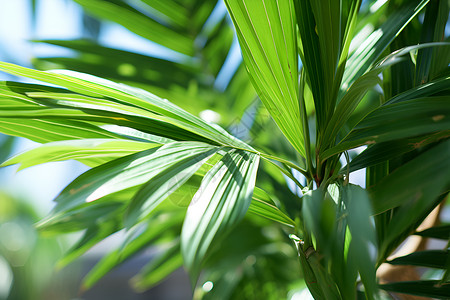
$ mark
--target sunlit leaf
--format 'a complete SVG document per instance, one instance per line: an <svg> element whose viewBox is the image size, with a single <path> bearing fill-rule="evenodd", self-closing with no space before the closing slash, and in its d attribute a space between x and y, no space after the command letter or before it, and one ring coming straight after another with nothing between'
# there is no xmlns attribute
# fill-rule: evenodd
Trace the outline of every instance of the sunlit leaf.
<svg viewBox="0 0 450 300"><path fill-rule="evenodd" d="M155 147L161 145L128 140L112 139L84 139L82 140L68 140L48 143L15 156L4 162L1 166L5 166L15 164L20 164L19 170L43 163L67 160L73 159L81 161L89 166L93 167L117 158Z"/></svg>
<svg viewBox="0 0 450 300"><path fill-rule="evenodd" d="M173 165L182 160L200 155L213 149L214 148L206 144L191 142L175 142L164 146L146 150L120 158L99 166L88 171L81 175L65 188L55 200L58 203L55 208L57 212L74 206L81 203L94 201L106 195L135 186L141 185Z"/></svg>
<svg viewBox="0 0 450 300"><path fill-rule="evenodd" d="M393 11L393 14L389 17L387 22L383 22L383 25L372 33L358 48L349 58L343 78L343 88L346 89L354 80L358 78L368 70L370 66L376 62L383 52L393 40L426 5L430 0L416 0L414 1L407 1L400 9Z"/></svg>
<svg viewBox="0 0 450 300"><path fill-rule="evenodd" d="M258 167L259 160L259 156L249 153L243 153L240 151L231 151L222 158L206 175L198 191L191 202L187 212L183 227L181 238L181 246L184 262L191 276L191 281L195 283L199 274L202 262L214 238L219 238L238 222L245 214L250 204L256 177L256 171Z"/></svg>
<svg viewBox="0 0 450 300"><path fill-rule="evenodd" d="M178 161L174 164L158 174L158 178L153 178L145 184L131 200L129 204L128 209L125 215L125 222L128 227L130 227L148 215L164 200L191 178L191 177L218 149L213 148L208 151L197 154L194 158L186 153L184 154L186 158Z"/></svg>
<svg viewBox="0 0 450 300"><path fill-rule="evenodd" d="M295 17L293 4L289 1L269 1L265 0L255 1L240 1L230 0L226 3L236 29L247 69L254 86L267 109L289 141L300 154L304 156L303 134L298 101L298 59L295 32Z"/></svg>

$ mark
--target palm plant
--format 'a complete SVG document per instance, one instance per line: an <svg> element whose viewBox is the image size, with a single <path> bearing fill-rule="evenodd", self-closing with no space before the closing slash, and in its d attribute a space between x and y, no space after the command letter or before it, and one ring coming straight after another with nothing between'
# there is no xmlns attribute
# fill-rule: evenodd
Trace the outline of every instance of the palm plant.
<svg viewBox="0 0 450 300"><path fill-rule="evenodd" d="M108 254L86 277L82 286L89 288L107 272L148 246L158 245L163 250L132 281L137 290L151 287L183 264L190 276L196 298L285 298L292 282L302 277L314 299L378 298L380 290L444 298L449 295L449 249L417 252L390 261L387 257L411 234L449 239L449 226L440 226L418 233L415 228L446 198L450 184L450 110L449 43L444 31L449 15L449 1L380 1L361 4L361 0L317 1L225 0L242 52L243 62L223 91L214 84L229 54L233 39L232 30L224 15L217 23L209 20L217 1L176 0L131 2L123 1L75 0L91 14L120 24L132 31L177 53L170 58L161 59L108 48L91 41L40 41L76 50L79 57L40 58L35 65L44 68L56 65L101 77L70 71L40 71L0 62L1 71L45 82L53 86L12 82L1 82L0 132L41 142L41 146L7 160L3 165L19 164L23 168L46 162L74 159L92 167L66 187L55 200L56 205L51 214L37 225L44 232L64 233L84 230L84 235L59 264L68 264L100 241L121 230L127 233L122 246ZM440 279L377 284L376 270L384 263L444 268ZM233 127L244 129L240 139L194 115L206 109L221 111L223 127L239 116L243 118ZM366 169L366 188L350 183L351 172ZM351 150L361 146L368 146L359 154ZM258 104L252 85L263 105ZM272 119L261 118L267 112ZM193 114L181 108L184 104Z"/></svg>

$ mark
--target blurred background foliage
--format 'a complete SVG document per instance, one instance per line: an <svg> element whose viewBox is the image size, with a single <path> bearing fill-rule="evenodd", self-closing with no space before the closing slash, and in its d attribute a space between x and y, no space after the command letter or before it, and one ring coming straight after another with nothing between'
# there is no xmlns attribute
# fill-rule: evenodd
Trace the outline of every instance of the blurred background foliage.
<svg viewBox="0 0 450 300"><path fill-rule="evenodd" d="M65 248L63 241L41 236L35 228L34 224L42 218L31 203L25 199L13 196L6 191L0 191L0 299L71 299L70 291L75 289L75 283L65 272L61 272L59 276L55 276L54 269L55 264L62 255ZM13 147L15 138L2 136L0 146L2 159L9 156ZM80 271L75 268L71 267L72 275Z"/></svg>

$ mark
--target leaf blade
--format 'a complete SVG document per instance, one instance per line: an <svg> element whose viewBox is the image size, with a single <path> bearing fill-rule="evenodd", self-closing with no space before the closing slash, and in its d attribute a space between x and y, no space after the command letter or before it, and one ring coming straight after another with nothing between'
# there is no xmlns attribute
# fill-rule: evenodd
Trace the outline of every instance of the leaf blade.
<svg viewBox="0 0 450 300"><path fill-rule="evenodd" d="M241 219L245 214L250 204L256 177L256 173L259 161L259 156L251 153L243 153L239 151L231 151L220 160L206 175L199 190L188 208L184 222L181 237L181 247L185 266L188 270L192 281L194 285L201 268L201 263L209 248L213 240L219 233L222 234Z"/></svg>
<svg viewBox="0 0 450 300"><path fill-rule="evenodd" d="M274 204L270 197L266 192L259 188L255 187L253 196L248 211L250 213L258 215L279 223L292 227L296 226L295 222L285 214L277 207Z"/></svg>
<svg viewBox="0 0 450 300"><path fill-rule="evenodd" d="M236 29L247 69L251 80L261 99L271 115L287 138L297 151L303 156L305 155L302 126L300 119L300 111L298 103L298 70L297 51L294 22L295 20L293 4L289 1L269 1L265 0L255 1L247 1L226 0L226 4Z"/></svg>

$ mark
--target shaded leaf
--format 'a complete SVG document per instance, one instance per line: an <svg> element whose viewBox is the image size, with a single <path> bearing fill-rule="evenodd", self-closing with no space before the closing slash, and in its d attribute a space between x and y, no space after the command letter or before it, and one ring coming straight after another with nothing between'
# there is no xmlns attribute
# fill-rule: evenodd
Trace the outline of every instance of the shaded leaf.
<svg viewBox="0 0 450 300"><path fill-rule="evenodd" d="M73 70L119 81L124 81L145 84L157 84L159 87L168 88L174 83L187 88L190 80L196 77L197 68L191 63L185 63L183 64L135 53L102 46L93 42L86 40L37 40L36 43L43 43L62 47L76 51L80 55L77 57L41 57L34 64L41 68L46 66L43 62L48 62L60 66L65 69Z"/></svg>
<svg viewBox="0 0 450 300"><path fill-rule="evenodd" d="M322 159L325 159L342 151L364 145L369 145L403 138L407 138L448 129L450 128L450 97L446 96L435 96L437 97L421 98L405 101L398 103L384 105L373 111L369 114L336 146L330 149L324 151Z"/></svg>
<svg viewBox="0 0 450 300"><path fill-rule="evenodd" d="M59 234L81 231L90 228L94 228L101 223L110 223L111 219L115 219L117 216L122 214L125 208L124 203L135 191L135 190L130 193L130 191L123 191L109 195L101 200L81 204L74 208L56 213L54 212L49 215L36 224L37 228L44 234L48 235Z"/></svg>
<svg viewBox="0 0 450 300"><path fill-rule="evenodd" d="M179 240L173 243L173 245L170 245L168 249L163 249L161 254L156 257L152 258L151 262L144 267L139 273L138 275L134 276L131 280L133 287L138 291L144 291L159 283L163 280L170 274L182 266L183 262L182 256L180 250L180 244Z"/></svg>
<svg viewBox="0 0 450 300"><path fill-rule="evenodd" d="M155 217L150 220L145 224L141 223L137 231L132 231L128 233L128 238L122 246L103 257L87 275L83 278L82 287L85 290L90 288L111 270L132 257L147 247L155 243L160 239L169 236L172 231L179 232L181 221L184 214L174 213L169 214L162 214Z"/></svg>
<svg viewBox="0 0 450 300"><path fill-rule="evenodd" d="M434 199L444 190L450 179L450 139L442 142L395 170L374 186L368 188L372 199L373 210L375 214L412 202L417 205L422 204L427 205L429 199ZM412 222L409 219L407 223ZM417 215L417 210L414 214Z"/></svg>
<svg viewBox="0 0 450 300"><path fill-rule="evenodd" d="M186 35L170 29L147 16L123 2L117 3L117 1L82 0L74 0L90 13L95 15L100 18L112 21L123 26L129 30L145 38L155 42L173 50L188 55L193 55L193 41Z"/></svg>
<svg viewBox="0 0 450 300"><path fill-rule="evenodd" d="M435 226L420 232L417 232L414 234L426 237L448 240L450 239L450 225L442 225L438 226Z"/></svg>
<svg viewBox="0 0 450 300"><path fill-rule="evenodd" d="M450 137L450 130L447 130L423 136L380 143L370 146L351 161L349 165L349 172L368 167L375 166L375 165L397 157L408 152L424 147L433 143ZM345 166L341 169L341 173L347 172L347 166Z"/></svg>
<svg viewBox="0 0 450 300"><path fill-rule="evenodd" d="M441 299L448 299L448 295L450 295L450 285L446 284L440 285L438 280L422 280L420 281L413 281L399 282L387 284L380 285L380 288L387 291L408 294L427 297L431 297Z"/></svg>
<svg viewBox="0 0 450 300"><path fill-rule="evenodd" d="M350 184L343 187L343 191L342 198L347 208L348 215L347 217L349 229L351 234L350 251L352 251L351 259L349 258L355 264L365 288L365 292L368 298L373 300L377 292L375 270L375 260L373 255L371 255L371 249L375 244L376 239L375 234L375 228L370 219L372 212L368 195L365 190L358 186Z"/></svg>
<svg viewBox="0 0 450 300"><path fill-rule="evenodd" d="M446 263L449 258L450 260L450 254L449 250L429 250L425 251L421 251L412 253L408 255L399 257L389 261L386 261L390 264L395 265L407 265L420 266L434 268L446 269Z"/></svg>
<svg viewBox="0 0 450 300"><path fill-rule="evenodd" d="M120 229L119 223L116 219L108 222L103 222L92 227L88 228L80 240L70 249L65 253L63 258L58 261L57 267L61 268L67 265L72 262L83 254L95 245L101 241L114 233Z"/></svg>

